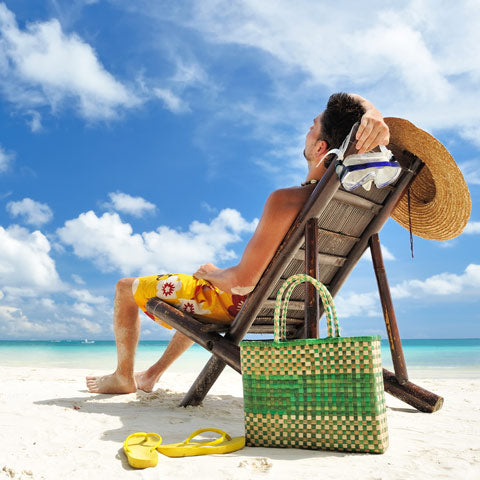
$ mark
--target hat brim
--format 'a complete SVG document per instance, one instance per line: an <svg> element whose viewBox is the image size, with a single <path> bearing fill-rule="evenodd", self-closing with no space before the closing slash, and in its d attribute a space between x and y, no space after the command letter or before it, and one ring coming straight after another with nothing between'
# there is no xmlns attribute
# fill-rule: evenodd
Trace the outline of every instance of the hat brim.
<svg viewBox="0 0 480 480"><path fill-rule="evenodd" d="M447 240L458 236L464 229L469 219L471 210L471 199L467 185L461 172L447 149L434 137L405 119L392 117L387 117L383 119L390 129L390 141L389 148L398 151L406 150L420 158L425 164L410 186L410 211L408 205L408 196L404 195L395 208L391 217L408 230L410 225L412 233L423 238L431 240Z"/></svg>

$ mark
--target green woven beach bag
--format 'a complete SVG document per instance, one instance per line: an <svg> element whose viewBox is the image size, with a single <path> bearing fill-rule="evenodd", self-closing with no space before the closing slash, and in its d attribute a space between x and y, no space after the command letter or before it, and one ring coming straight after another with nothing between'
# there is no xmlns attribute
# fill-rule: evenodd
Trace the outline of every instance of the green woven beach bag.
<svg viewBox="0 0 480 480"><path fill-rule="evenodd" d="M240 345L244 399L246 442L247 446L280 447L383 453L388 445L388 435L379 336L340 337L337 317L332 297L324 285L307 275L300 274L288 278L278 292L275 308L273 341L243 341ZM306 281L311 282L319 292L327 318L328 337L323 339L308 339L286 340L286 318L289 299L295 287ZM282 299L285 292L285 299L282 306Z"/></svg>

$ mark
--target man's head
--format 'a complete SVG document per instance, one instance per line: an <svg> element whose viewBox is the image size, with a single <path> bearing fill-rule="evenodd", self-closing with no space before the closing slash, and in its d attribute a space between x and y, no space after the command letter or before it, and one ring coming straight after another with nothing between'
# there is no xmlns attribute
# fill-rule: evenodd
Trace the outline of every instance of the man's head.
<svg viewBox="0 0 480 480"><path fill-rule="evenodd" d="M325 110L318 116L314 119L314 123L307 134L305 145L304 155L308 162L318 161L325 152L329 149L340 147L343 141L350 131L353 124L361 119L365 111L362 105L347 93L337 93L330 96Z"/></svg>
<svg viewBox="0 0 480 480"><path fill-rule="evenodd" d="M326 141L329 149L335 148L339 148L343 141L350 131L354 123L360 120L365 112L364 107L356 100L348 94L344 93L337 93L330 96L327 106L322 115L321 130L322 140Z"/></svg>

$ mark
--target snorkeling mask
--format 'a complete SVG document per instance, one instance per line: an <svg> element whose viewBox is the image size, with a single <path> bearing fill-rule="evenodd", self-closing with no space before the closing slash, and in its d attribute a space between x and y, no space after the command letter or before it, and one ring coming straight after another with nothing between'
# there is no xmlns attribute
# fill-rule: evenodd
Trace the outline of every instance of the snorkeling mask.
<svg viewBox="0 0 480 480"><path fill-rule="evenodd" d="M379 146L380 152L368 152L361 154L354 154L348 155L344 160L344 155L349 145L353 129L352 129L342 144L339 149L334 149L330 150L324 155L319 163L328 155L333 154L337 155L335 170L340 179L340 181L345 190L351 191L362 185L365 190L369 191L373 182L377 188L382 188L396 181L401 172L401 166L394 158L392 152L382 145Z"/></svg>

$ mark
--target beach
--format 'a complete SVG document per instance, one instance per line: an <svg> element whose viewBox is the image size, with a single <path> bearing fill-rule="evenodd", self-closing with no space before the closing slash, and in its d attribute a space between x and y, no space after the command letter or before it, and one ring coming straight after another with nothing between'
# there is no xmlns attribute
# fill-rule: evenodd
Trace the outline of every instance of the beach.
<svg viewBox="0 0 480 480"><path fill-rule="evenodd" d="M226 455L214 455L174 459L159 455L158 467L135 471L130 467L122 449L123 440L133 432L155 432L161 435L164 443L180 442L196 429L211 427L223 429L232 436L243 435L243 406L241 376L227 367L201 407L182 408L178 405L202 366L192 369L188 359L165 374L152 393L138 392L126 395L102 395L88 393L83 379L86 375L111 373L106 369L56 367L43 361L26 366L2 365L2 388L0 392L0 419L2 446L0 453L0 478L28 479L163 478L227 479L278 478L397 479L430 478L480 479L480 380L477 373L437 369L425 370L422 377L416 368L412 381L444 397L444 408L432 414L421 413L387 394L386 398L390 444L386 452L380 455L287 449L248 448Z"/></svg>

